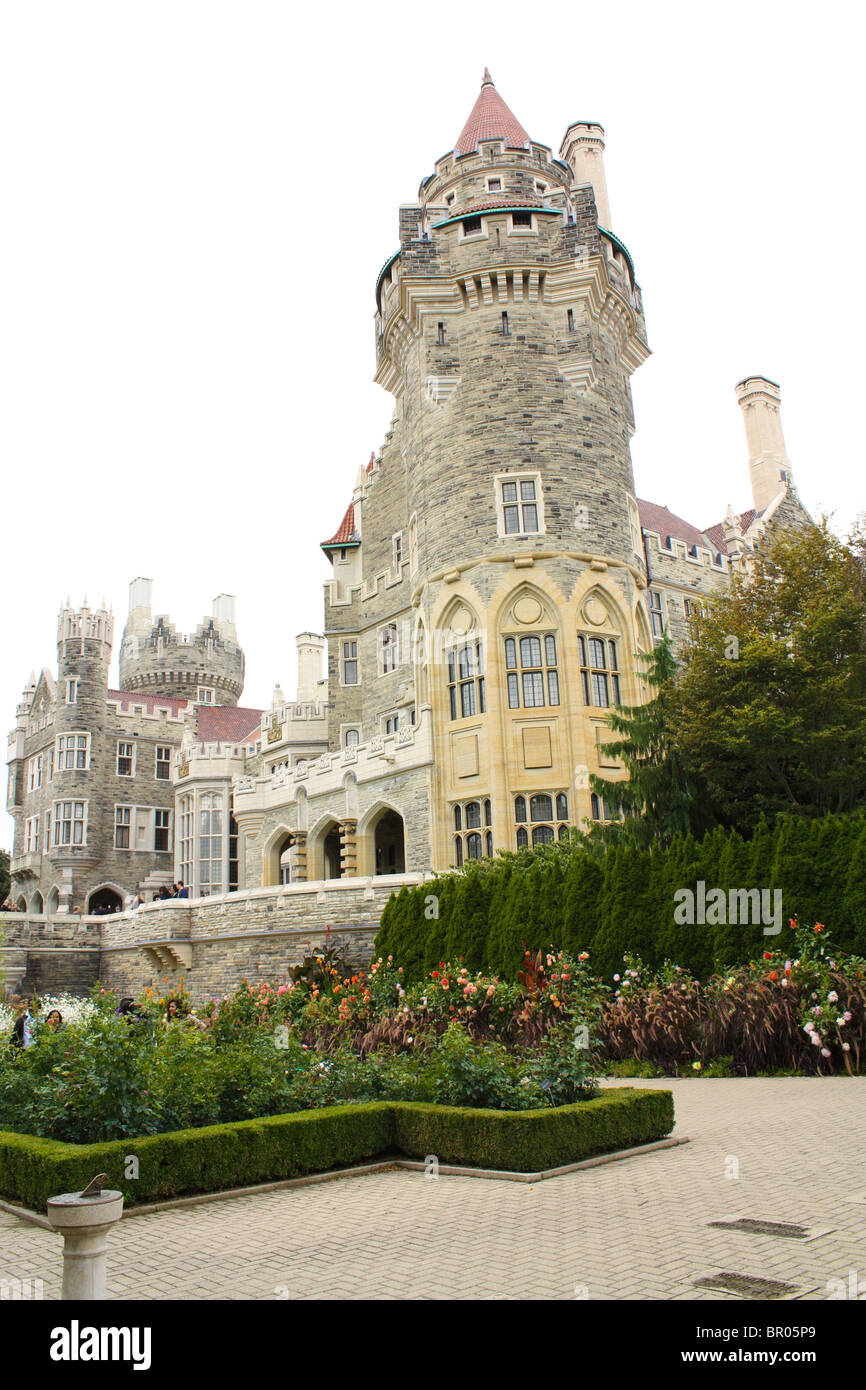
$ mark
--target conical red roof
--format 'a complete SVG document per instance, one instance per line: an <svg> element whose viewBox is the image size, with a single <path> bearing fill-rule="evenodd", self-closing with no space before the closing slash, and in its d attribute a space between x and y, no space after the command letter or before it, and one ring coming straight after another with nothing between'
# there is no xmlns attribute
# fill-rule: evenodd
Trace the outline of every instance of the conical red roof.
<svg viewBox="0 0 866 1390"><path fill-rule="evenodd" d="M497 92L489 73L485 67L483 84L479 95L455 145L454 154L461 155L472 152L480 142L486 139L503 139L508 147L517 148L525 146L531 138Z"/></svg>

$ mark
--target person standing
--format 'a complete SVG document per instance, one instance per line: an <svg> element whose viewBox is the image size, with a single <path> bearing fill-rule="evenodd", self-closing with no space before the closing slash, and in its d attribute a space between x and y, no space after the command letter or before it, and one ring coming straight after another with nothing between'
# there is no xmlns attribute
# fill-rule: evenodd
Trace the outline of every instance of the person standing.
<svg viewBox="0 0 866 1390"><path fill-rule="evenodd" d="M25 1000L13 1026L12 1033L10 1040L13 1046L26 1049L32 1045L35 1020L30 1010L30 1000Z"/></svg>

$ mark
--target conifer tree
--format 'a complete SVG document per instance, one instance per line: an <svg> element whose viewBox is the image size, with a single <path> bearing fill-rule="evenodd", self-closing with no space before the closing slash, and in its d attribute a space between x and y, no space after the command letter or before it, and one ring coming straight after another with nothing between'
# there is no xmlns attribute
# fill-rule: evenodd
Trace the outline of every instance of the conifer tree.
<svg viewBox="0 0 866 1390"><path fill-rule="evenodd" d="M621 760L628 779L610 780L591 774L591 790L603 799L616 818L606 825L592 824L589 837L609 843L630 843L643 847L668 845L676 834L706 829L711 818L696 781L687 770L670 737L670 712L677 668L667 631L649 655L643 655L645 682L654 693L647 702L634 706L621 706L607 716L608 727L620 737L601 746L604 752Z"/></svg>

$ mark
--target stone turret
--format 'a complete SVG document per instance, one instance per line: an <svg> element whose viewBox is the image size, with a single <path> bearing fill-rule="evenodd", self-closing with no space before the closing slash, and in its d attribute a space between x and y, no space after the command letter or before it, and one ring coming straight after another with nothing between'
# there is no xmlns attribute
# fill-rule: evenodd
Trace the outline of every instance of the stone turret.
<svg viewBox="0 0 866 1390"><path fill-rule="evenodd" d="M779 385L764 377L755 376L741 380L736 387L737 398L742 410L749 451L750 474L755 510L761 514L783 490L794 487L783 435L780 411L780 390Z"/></svg>
<svg viewBox="0 0 866 1390"><path fill-rule="evenodd" d="M166 615L160 615L154 620L151 613L152 580L139 578L130 584L130 610L123 637L120 656L120 686L125 690L191 700L196 703L236 705L243 690L245 664L243 652L237 641L234 596L223 594L214 599L211 615L205 617L193 635L179 634Z"/></svg>

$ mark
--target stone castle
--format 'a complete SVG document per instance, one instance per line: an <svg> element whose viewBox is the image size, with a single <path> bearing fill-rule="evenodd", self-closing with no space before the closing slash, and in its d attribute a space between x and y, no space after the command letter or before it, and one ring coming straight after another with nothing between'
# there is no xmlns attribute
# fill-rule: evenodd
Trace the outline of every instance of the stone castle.
<svg viewBox="0 0 866 1390"><path fill-rule="evenodd" d="M194 636L179 636L165 617L152 618L150 580L134 580L120 652L120 690L108 689L112 614L65 606L58 619L58 678L45 671L25 688L10 741L8 807L15 821L12 894L34 925L14 938L25 972L39 949L111 951L115 976L132 987L152 969L198 969L219 954L221 982L281 957L287 937L336 923L369 937L393 886L505 850L549 842L608 812L589 787L589 772L613 773L601 750L609 707L642 699L641 659L666 627L681 648L692 612L745 568L768 527L805 524L781 433L779 386L764 377L747 377L736 388L746 427L753 506L702 529L636 495L629 446L634 427L630 377L650 353L633 256L613 230L603 167L604 131L588 121L569 125L558 154L529 136L486 74L464 130L399 214L399 247L386 261L375 286L376 381L394 396L394 417L381 449L358 473L346 512L323 548L333 569L325 591L324 633L298 636L298 696L289 702L277 686L269 710L240 708L244 671L232 596L222 595ZM70 923L97 908L119 909L179 879L191 897L103 925L97 945L82 946ZM270 954L214 944L251 935L252 906L272 912Z"/></svg>

